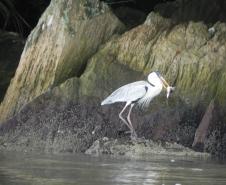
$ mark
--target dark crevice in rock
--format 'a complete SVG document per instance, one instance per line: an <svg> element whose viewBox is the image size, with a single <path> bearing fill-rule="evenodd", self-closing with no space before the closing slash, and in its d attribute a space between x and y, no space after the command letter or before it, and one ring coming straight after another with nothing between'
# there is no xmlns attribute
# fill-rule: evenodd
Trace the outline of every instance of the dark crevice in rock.
<svg viewBox="0 0 226 185"><path fill-rule="evenodd" d="M132 28L144 22L146 16L152 11L157 12L164 17L172 18L175 23L193 21L197 22L202 21L211 26L218 21L222 22L226 22L226 1L222 0L218 0L214 1L210 0L202 0L198 1L194 0L179 0L175 1L171 0L152 0L154 1L140 0L123 1L119 0L102 0L105 2L111 7L116 16L118 16L121 21L126 25L127 25L128 29Z"/></svg>
<svg viewBox="0 0 226 185"><path fill-rule="evenodd" d="M24 41L18 34L10 32L4 32L0 30L0 47L1 45L0 52L0 103L3 99L5 94L11 80L15 73L17 67L19 63L20 56L22 52L24 45Z"/></svg>
<svg viewBox="0 0 226 185"><path fill-rule="evenodd" d="M145 0L123 0L125 1L119 0L102 0L114 9L114 10L120 7L130 7L130 8L138 10L146 14L146 15L150 13L154 8L157 4L161 3L175 1L173 0L153 0L149 1Z"/></svg>
<svg viewBox="0 0 226 185"><path fill-rule="evenodd" d="M75 75L71 78L76 77L80 78L84 73L86 69L88 62L87 60L87 62L83 62L82 65L81 65L79 70L76 75Z"/></svg>
<svg viewBox="0 0 226 185"><path fill-rule="evenodd" d="M143 12L139 10L128 7L120 7L118 8L117 8L113 11L116 16L126 25L127 29L128 30L133 28L141 24L145 21L146 18L146 14Z"/></svg>
<svg viewBox="0 0 226 185"><path fill-rule="evenodd" d="M133 28L143 23L150 12L154 10L154 8L157 4L165 2L165 0L154 0L150 1L144 0L128 0L124 1L118 0L102 0L106 3L111 7L115 15L126 25L128 30ZM169 0L167 1L171 1L173 0Z"/></svg>
<svg viewBox="0 0 226 185"><path fill-rule="evenodd" d="M120 19L129 29L137 25L141 24L149 13L154 10L158 12L162 15L166 17L171 17L173 16L176 21L186 21L190 20L197 21L203 21L207 23L214 23L217 21L226 22L226 4L225 0L202 0L198 1L194 0L180 0L176 1L172 0L150 0L152 1L144 0L101 0L108 4L112 8L114 12ZM27 22L28 26L22 21L16 20L13 15L16 14L10 8L6 6L10 16L6 18L0 19L0 27L8 31L20 32L24 37L27 37L32 29L35 27L41 15L49 4L51 0L41 0L35 3L28 0L24 0L23 2L15 1L14 6L15 9L23 19Z"/></svg>
<svg viewBox="0 0 226 185"><path fill-rule="evenodd" d="M162 16L171 18L176 22L185 22L192 21L197 22L201 21L207 23L205 24L211 25L217 22L217 21L224 22L226 21L226 2L223 0L218 0L214 1L210 0L202 0L198 1L194 0L180 0L172 2L167 2L160 4L159 4L155 7L154 11L159 12Z"/></svg>
<svg viewBox="0 0 226 185"><path fill-rule="evenodd" d="M30 32L36 25L41 15L49 4L51 0L46 0L34 1L26 0L20 1L9 0L5 1L1 1L3 10L1 10L0 19L0 28L6 30L4 31L16 32L20 34L21 36L26 37L30 34Z"/></svg>

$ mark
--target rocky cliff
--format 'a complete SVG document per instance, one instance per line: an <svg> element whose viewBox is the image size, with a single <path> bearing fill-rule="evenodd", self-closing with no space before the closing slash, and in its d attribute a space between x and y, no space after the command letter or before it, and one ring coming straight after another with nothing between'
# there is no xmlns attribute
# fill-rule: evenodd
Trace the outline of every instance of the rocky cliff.
<svg viewBox="0 0 226 185"><path fill-rule="evenodd" d="M117 115L121 106L106 107L100 108L100 101L116 88L132 81L144 79L146 75L152 71L159 71L176 89L175 93L167 103L165 99L165 92L151 103L150 108L146 113L141 113L137 110L133 117L134 125L140 137L156 140L175 142L191 147L199 145L198 149L221 155L226 149L225 103L226 63L226 23L215 20L224 20L224 13L218 3L213 9L209 18L205 10L201 12L195 1L177 1L160 5L148 15L144 23L120 35L111 36L115 33L122 33L123 26L107 7L99 2L83 4L88 1L75 1L80 3L79 9L74 0L62 4L57 1L53 1L40 20L36 28L30 36L27 43L14 79L11 83L0 109L1 113L1 121L9 117L21 109L20 113L2 125L0 133L3 147L27 146L34 147L40 147L45 150L66 151L84 151L91 145L94 140L104 136L115 138L121 137L120 133L126 130L119 121ZM50 12L59 13L68 8L69 2L74 3L76 17L83 16L82 20L76 19L69 21L60 19L55 24ZM199 1L201 9L207 6L208 1ZM59 32L52 32L48 29L55 25ZM70 30L77 27L75 36ZM61 11L56 11L56 5L62 7ZM108 13L101 12L103 7ZM90 17L90 10L95 16ZM83 46L84 36L87 40ZM48 43L42 39L50 39ZM91 34L96 36L91 40ZM61 142L63 147L58 147ZM15 139L13 133L17 133ZM212 114L208 118L207 114Z"/></svg>

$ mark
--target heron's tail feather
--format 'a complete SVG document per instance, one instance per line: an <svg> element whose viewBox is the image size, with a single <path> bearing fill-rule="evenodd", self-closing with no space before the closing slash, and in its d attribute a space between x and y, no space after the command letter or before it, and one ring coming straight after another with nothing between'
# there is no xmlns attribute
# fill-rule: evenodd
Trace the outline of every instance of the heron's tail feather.
<svg viewBox="0 0 226 185"><path fill-rule="evenodd" d="M101 105L111 104L114 103L111 99L112 98L107 98L101 102Z"/></svg>
<svg viewBox="0 0 226 185"><path fill-rule="evenodd" d="M138 106L142 109L146 109L149 105L152 99L153 98L147 98L145 99L139 100L138 102Z"/></svg>

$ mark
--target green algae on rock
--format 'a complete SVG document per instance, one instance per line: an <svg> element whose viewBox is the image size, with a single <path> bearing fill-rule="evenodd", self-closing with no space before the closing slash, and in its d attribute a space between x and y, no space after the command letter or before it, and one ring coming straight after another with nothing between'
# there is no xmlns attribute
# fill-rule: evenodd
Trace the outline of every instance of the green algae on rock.
<svg viewBox="0 0 226 185"><path fill-rule="evenodd" d="M136 80L145 79L145 75L152 71L158 70L177 88L176 95L179 99L194 106L201 104L207 106L213 97L223 105L226 99L223 85L225 80L224 76L225 72L226 44L226 37L221 36L226 34L226 24L222 23L215 24L216 34L212 37L210 37L207 26L201 22L189 22L186 24L180 24L172 26L172 22L168 19L166 19L155 13L151 13L144 24L133 29L116 38L112 39L106 44L89 60L87 68L79 80L80 88L79 90L81 95L92 96L103 98L115 88L126 83ZM71 83L74 80L70 79Z"/></svg>

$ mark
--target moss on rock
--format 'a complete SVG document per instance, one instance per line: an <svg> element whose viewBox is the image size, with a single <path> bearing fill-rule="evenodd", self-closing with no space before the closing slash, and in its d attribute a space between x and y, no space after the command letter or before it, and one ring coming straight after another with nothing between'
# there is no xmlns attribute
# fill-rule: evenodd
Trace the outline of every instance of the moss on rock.
<svg viewBox="0 0 226 185"><path fill-rule="evenodd" d="M104 46L89 60L88 65L84 73L80 78L80 95L93 96L102 98L120 86L136 80L142 80L146 78L145 76L152 71L160 71L167 80L176 87L175 96L179 99L194 107L200 104L207 106L213 97L223 105L225 104L226 96L224 85L225 81L225 71L226 45L224 41L226 38L222 38L223 32L226 36L226 24L223 23L215 25L216 33L213 37L210 37L207 27L202 23L190 22L186 24L179 24L173 27L168 20L160 17L152 12L144 24L122 35L111 40ZM161 21L170 23L163 29L161 26ZM158 19L158 25L151 23Z"/></svg>

